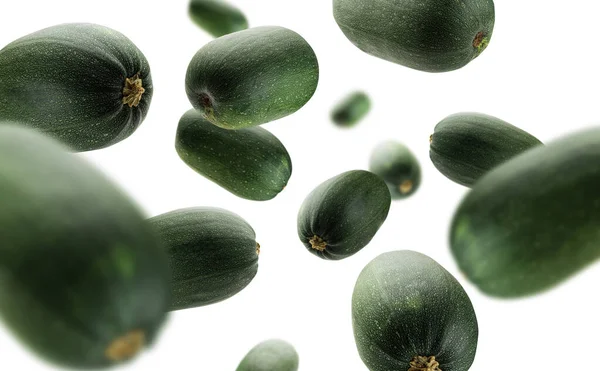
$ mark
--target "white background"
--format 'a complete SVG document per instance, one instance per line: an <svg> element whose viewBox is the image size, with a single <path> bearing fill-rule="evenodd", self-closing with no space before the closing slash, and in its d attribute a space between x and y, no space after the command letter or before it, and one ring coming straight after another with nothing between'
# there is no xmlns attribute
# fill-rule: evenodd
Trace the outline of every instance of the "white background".
<svg viewBox="0 0 600 371"><path fill-rule="evenodd" d="M184 89L185 72L192 55L211 38L187 18L187 1L109 0L91 1L69 0L3 1L0 7L0 45L4 45L17 38L41 28L67 22L92 22L115 28L129 37L144 53L151 64L155 93L147 119L132 137L110 148L82 155L103 169L135 198L149 216L188 206L218 206L238 213L255 228L261 247L259 274L245 290L229 300L210 306L173 313L156 345L122 370L234 370L242 357L256 343L276 336L294 343L300 355L301 371L366 370L356 352L351 325L350 301L354 283L363 266L384 251L411 249L430 255L456 276L468 291L478 316L480 335L473 371L600 369L596 360L600 305L595 298L600 280L600 267L594 265L551 292L522 300L501 301L483 296L461 276L450 254L447 241L449 221L466 189L451 182L438 173L428 158L428 139L436 123L449 114L464 111L477 111L502 118L546 141L571 131L599 122L600 57L598 47L600 3L594 0L562 2L545 0L497 1L496 24L490 46L480 57L459 71L437 74L419 72L366 55L350 44L332 19L331 0L270 0L234 1L246 13L252 25L280 25L295 30L307 39L319 58L321 73L319 86L312 100L296 114L265 126L282 140L293 159L293 175L287 188L273 200L261 203L240 199L193 172L180 161L173 147L178 118L190 107ZM423 185L411 199L394 202L384 225L369 245L352 257L339 262L322 261L306 251L296 236L296 213L306 194L322 181L346 170L367 167L370 152L379 142L392 138L410 146L423 165ZM336 129L329 121L329 110L338 99L355 88L366 90L374 100L373 108L367 119L353 130ZM0 328L0 370L54 370L20 346L4 328Z"/></svg>

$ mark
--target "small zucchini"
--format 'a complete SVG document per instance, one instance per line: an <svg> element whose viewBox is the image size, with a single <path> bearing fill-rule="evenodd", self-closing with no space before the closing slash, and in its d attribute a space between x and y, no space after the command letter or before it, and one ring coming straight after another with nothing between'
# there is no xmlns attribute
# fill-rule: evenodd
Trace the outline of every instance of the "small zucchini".
<svg viewBox="0 0 600 371"><path fill-rule="evenodd" d="M421 179L421 169L418 161L411 151L404 144L394 141L386 141L376 147L371 156L369 170L375 174L383 178L389 188L392 199L400 199L405 198L413 194L417 190L420 185Z"/></svg>
<svg viewBox="0 0 600 371"><path fill-rule="evenodd" d="M368 171L360 170L352 170L336 176L322 183L309 194L304 201L299 211L297 224L298 236L307 249L315 255L323 259L332 260L339 260L355 254L369 243L386 219L390 208L391 198L387 185L380 177Z"/></svg>
<svg viewBox="0 0 600 371"><path fill-rule="evenodd" d="M257 273L260 246L255 239L255 233L251 226L238 215L223 209L206 207L197 207L176 210L150 218L148 223L162 240L170 260L172 278L171 282L172 296L170 310L178 310L203 306L219 302L229 298L238 293L250 283Z"/></svg>

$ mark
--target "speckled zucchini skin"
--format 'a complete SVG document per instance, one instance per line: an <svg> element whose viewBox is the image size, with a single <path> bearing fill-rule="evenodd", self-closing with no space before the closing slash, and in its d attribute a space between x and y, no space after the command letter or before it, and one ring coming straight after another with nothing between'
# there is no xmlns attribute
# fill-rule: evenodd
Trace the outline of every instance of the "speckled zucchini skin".
<svg viewBox="0 0 600 371"><path fill-rule="evenodd" d="M367 115L371 107L371 101L368 95L362 91L353 92L345 97L336 105L332 111L331 116L332 121L337 125L341 127L353 127Z"/></svg>
<svg viewBox="0 0 600 371"><path fill-rule="evenodd" d="M41 30L16 40L0 50L0 119L12 121L36 129L61 141L75 151L90 151L110 146L130 136L144 120L149 108L153 92L149 65L143 54L130 40L120 33L107 27L91 24L63 24ZM144 90L138 103L131 106L123 101L127 78L133 79L137 74Z"/></svg>
<svg viewBox="0 0 600 371"><path fill-rule="evenodd" d="M405 250L385 253L378 256L364 268L357 279L352 298L352 317L355 340L360 356L367 367L373 371L407 371L418 370L467 371L472 365L476 352L478 336L478 325L474 309L468 296L458 281L437 262L425 255L412 251ZM439 368L411 368L411 363L417 356L424 357L432 364L437 361Z"/></svg>
<svg viewBox="0 0 600 371"><path fill-rule="evenodd" d="M243 30L248 28L248 22L244 14L237 8L223 0L191 0L189 6L188 10L190 18L200 27L216 38L231 33Z"/></svg>
<svg viewBox="0 0 600 371"><path fill-rule="evenodd" d="M444 72L459 69L481 54L491 39L495 18L494 4L492 0L374 0L367 1L358 0L333 0L333 13L336 21L347 38L358 48L371 55L414 69L429 72Z"/></svg>
<svg viewBox="0 0 600 371"><path fill-rule="evenodd" d="M437 124L430 138L430 158L436 168L449 179L459 184L470 187L486 173L506 161L534 147L542 144L539 140L530 134L500 119L485 114L468 112L450 115Z"/></svg>
<svg viewBox="0 0 600 371"><path fill-rule="evenodd" d="M171 281L172 299L170 310L178 310L203 306L219 302L229 298L238 293L250 283L257 273L260 245L256 242L254 229L238 215L223 209L206 207L197 207L177 210L156 216L148 220L149 225L154 229L165 245L170 261L172 277Z"/></svg>
<svg viewBox="0 0 600 371"><path fill-rule="evenodd" d="M391 196L386 184L380 177L368 171L362 170L348 171L329 179L318 186L306 197L299 211L297 222L298 236L309 252L323 259L330 260L340 260L355 254L369 243L386 219L388 214L391 202Z"/></svg>
<svg viewBox="0 0 600 371"><path fill-rule="evenodd" d="M32 130L6 122L0 122L0 244L0 318L19 340L41 357L59 366L77 369L102 369L114 366L134 357L142 347L152 343L164 321L170 300L168 260L157 238L147 226L139 210L129 199L98 171L54 141ZM126 345L118 345L118 339L129 339Z"/></svg>
<svg viewBox="0 0 600 371"><path fill-rule="evenodd" d="M179 123L176 139L176 149L181 159L194 170L237 196L250 200L261 201L270 200L276 196L285 188L292 172L291 158L282 143L272 134L263 128L257 127L235 130L228 130L220 128L208 122L200 112L192 109L183 115Z"/></svg>
<svg viewBox="0 0 600 371"><path fill-rule="evenodd" d="M189 64L186 77L186 92L193 107L203 112L208 120L218 126L228 129L238 129L262 124L276 120L294 113L306 104L315 92L319 76L319 69L317 59L310 45L298 33L282 27L268 26L252 28L224 36L214 40L200 49Z"/></svg>
<svg viewBox="0 0 600 371"><path fill-rule="evenodd" d="M467 278L486 294L499 297L513 298L533 295L549 290L597 260L600 254L598 226L600 222L599 198L600 174L598 165L600 161L600 130L596 128L572 134L543 146L539 146L517 156L492 170L477 182L458 207L452 222L450 240L451 250L458 265Z"/></svg>
<svg viewBox="0 0 600 371"><path fill-rule="evenodd" d="M408 147L401 143L392 140L381 143L376 147L371 155L369 169L373 173L382 177L388 186L392 199L403 199L413 194L419 188L421 181L421 168L418 161Z"/></svg>
<svg viewBox="0 0 600 371"><path fill-rule="evenodd" d="M243 359L235 371L297 371L299 367L299 357L294 347L289 343L283 340L277 339L270 339L260 343L250 350L248 354Z"/></svg>

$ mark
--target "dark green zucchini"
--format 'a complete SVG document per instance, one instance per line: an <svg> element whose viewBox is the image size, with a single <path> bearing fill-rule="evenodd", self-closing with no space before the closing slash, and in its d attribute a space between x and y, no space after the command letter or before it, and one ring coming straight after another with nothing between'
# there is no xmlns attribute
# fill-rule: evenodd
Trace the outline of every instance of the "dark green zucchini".
<svg viewBox="0 0 600 371"><path fill-rule="evenodd" d="M430 158L436 168L446 177L459 184L470 187L487 172L504 162L542 143L536 138L530 134L506 122L494 117L478 113L458 113L447 117L437 124L433 133L430 137Z"/></svg>
<svg viewBox="0 0 600 371"><path fill-rule="evenodd" d="M361 50L376 57L418 70L429 72L444 72L458 69L464 66L481 54L489 44L491 38L495 20L494 4L492 0L424 0L420 1L404 0L389 1L385 0L333 0L333 11L335 20L347 38Z"/></svg>
<svg viewBox="0 0 600 371"><path fill-rule="evenodd" d="M270 200L279 194L285 187L291 175L292 167L291 158L282 143L272 134L263 128L257 127L235 130L229 130L220 128L207 121L201 113L192 109L182 116L178 126L176 140L176 149L181 159L194 170L237 196L247 199L259 201Z"/></svg>
<svg viewBox="0 0 600 371"><path fill-rule="evenodd" d="M250 350L248 354L243 359L235 371L297 371L299 367L299 357L294 347L289 343L283 340L277 339L270 339L260 343Z"/></svg>
<svg viewBox="0 0 600 371"><path fill-rule="evenodd" d="M243 30L248 28L248 22L245 16L239 9L228 3L222 0L191 0L188 11L191 19L200 27L215 37L219 37L231 33Z"/></svg>
<svg viewBox="0 0 600 371"><path fill-rule="evenodd" d="M171 282L172 294L172 302L170 307L171 311L203 306L219 302L229 298L238 293L250 283L257 273L260 245L256 242L254 229L240 216L223 209L206 207L197 207L177 210L150 218L148 222L163 241L170 259L172 278Z"/></svg>
<svg viewBox="0 0 600 371"><path fill-rule="evenodd" d="M467 278L486 294L501 297L518 297L536 294L550 289L597 260L600 254L600 234L596 231L600 220L599 202L600 173L597 168L600 161L600 129L594 129L570 135L545 146L539 146L524 153L495 168L479 180L460 205L453 218L450 241L452 252L460 268Z"/></svg>
<svg viewBox="0 0 600 371"><path fill-rule="evenodd" d="M40 131L62 141L75 151L87 151L108 147L130 136L144 120L149 108L153 91L149 65L143 54L130 40L120 33L107 27L91 24L64 24L41 30L16 40L0 50L0 119L9 120Z"/></svg>
<svg viewBox="0 0 600 371"><path fill-rule="evenodd" d="M371 107L371 101L367 94L361 91L351 93L347 96L336 105L332 111L331 116L332 121L337 125L341 127L353 127L367 115Z"/></svg>
<svg viewBox="0 0 600 371"><path fill-rule="evenodd" d="M153 343L162 324L170 301L168 261L157 238L147 226L138 208L118 189L98 171L75 155L67 153L66 148L34 131L6 122L0 122L0 236L0 318L19 340L40 356L58 365L77 369L108 368L132 358L146 345Z"/></svg>
<svg viewBox="0 0 600 371"><path fill-rule="evenodd" d="M336 176L322 183L309 194L304 201L299 211L297 223L298 236L307 249L315 255L327 260L340 260L355 254L369 243L386 219L388 214L391 202L391 196L386 184L380 177L370 172L362 170L352 170Z"/></svg>
<svg viewBox="0 0 600 371"><path fill-rule="evenodd" d="M405 198L413 194L419 187L421 180L421 169L418 161L411 151L403 144L393 141L386 141L376 147L371 156L369 170L375 174L383 178L389 188L392 199L400 199Z"/></svg>
<svg viewBox="0 0 600 371"><path fill-rule="evenodd" d="M186 92L193 107L203 112L208 120L217 126L228 129L238 129L262 124L282 118L295 112L305 105L315 92L319 76L319 69L317 59L310 45L298 33L282 27L267 26L269 27L257 27L227 35L214 40L199 50L190 62L186 77Z"/></svg>
<svg viewBox="0 0 600 371"><path fill-rule="evenodd" d="M405 250L385 253L372 260L362 271L357 279L352 298L352 316L354 335L359 354L366 366L373 371L467 371L472 365L476 352L478 336L478 323L471 301L459 282L446 270L434 260L425 255L412 251Z"/></svg>

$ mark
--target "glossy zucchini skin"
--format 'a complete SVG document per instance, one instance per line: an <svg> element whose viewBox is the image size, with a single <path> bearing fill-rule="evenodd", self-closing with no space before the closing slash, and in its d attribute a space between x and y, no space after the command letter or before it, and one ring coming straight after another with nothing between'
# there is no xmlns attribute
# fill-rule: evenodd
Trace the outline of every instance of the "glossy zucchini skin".
<svg viewBox="0 0 600 371"><path fill-rule="evenodd" d="M344 34L356 47L373 56L417 70L429 72L444 72L458 69L466 65L481 54L485 50L491 39L495 20L494 4L492 0L424 0L420 1L404 0L389 1L385 0L333 0L333 16Z"/></svg>
<svg viewBox="0 0 600 371"><path fill-rule="evenodd" d="M191 0L189 5L188 12L190 17L196 24L214 37L220 37L227 34L243 30L248 28L248 22L245 16L241 10L225 1L221 0Z"/></svg>
<svg viewBox="0 0 600 371"><path fill-rule="evenodd" d="M80 152L101 149L119 142L130 136L146 118L151 101L153 90L149 64L140 50L127 38L117 31L96 24L72 23L54 26L30 34L10 43L0 51L0 119L14 122L40 131L68 145L71 150Z"/></svg>
<svg viewBox="0 0 600 371"><path fill-rule="evenodd" d="M297 371L299 367L299 356L293 345L286 341L279 339L271 339L262 342L253 347L243 359L235 371Z"/></svg>
<svg viewBox="0 0 600 371"><path fill-rule="evenodd" d="M498 297L514 298L534 295L551 289L598 259L600 235L596 229L600 220L598 208L600 177L597 166L600 161L600 130L596 128L572 134L543 146L539 146L508 161L486 174L473 188L462 201L453 218L450 237L451 250L458 265L467 278L486 294Z"/></svg>
<svg viewBox="0 0 600 371"><path fill-rule="evenodd" d="M421 168L419 162L407 146L396 141L389 140L379 144L374 150L371 156L370 161L369 170L375 174L383 178L389 188L392 199L396 200L406 198L416 192L420 185L421 181Z"/></svg>
<svg viewBox="0 0 600 371"><path fill-rule="evenodd" d="M299 210L297 224L298 236L308 251L323 259L330 260L340 260L355 254L369 243L386 219L388 214L391 202L391 196L386 184L380 177L368 171L362 170L351 170L338 175L320 184L307 196Z"/></svg>
<svg viewBox="0 0 600 371"><path fill-rule="evenodd" d="M470 188L486 173L504 162L534 147L543 144L537 138L521 129L495 117L479 113L467 112L450 115L437 124L433 133L430 138L430 158L435 167L450 180Z"/></svg>
<svg viewBox="0 0 600 371"><path fill-rule="evenodd" d="M149 224L163 242L170 260L172 278L171 282L172 300L170 307L172 311L204 306L216 303L229 298L243 290L257 274L260 245L256 242L254 229L238 215L224 209L207 207L196 207L176 210L147 219Z"/></svg>
<svg viewBox="0 0 600 371"><path fill-rule="evenodd" d="M189 65L186 77L186 92L193 107L201 111L211 123L226 129L239 129L259 125L279 119L294 113L305 105L313 95L317 87L319 76L319 65L314 51L304 38L292 30L275 26L265 26L252 28L224 36L214 40L203 47L196 53Z"/></svg>
<svg viewBox="0 0 600 371"><path fill-rule="evenodd" d="M14 123L0 122L0 247L0 318L8 329L26 346L39 356L58 366L79 369L105 369L132 359L145 347L153 343L164 321L170 300L168 260L157 238L144 222L144 217L132 201L101 173L54 140Z"/></svg>
<svg viewBox="0 0 600 371"><path fill-rule="evenodd" d="M384 253L372 260L362 271L357 279L352 298L352 320L356 344L361 358L367 367L373 371L385 371L394 370L411 371L420 370L466 371L471 367L476 353L478 334L478 325L476 315L470 299L458 281L444 268L428 256L413 251L405 250Z"/></svg>
<svg viewBox="0 0 600 371"><path fill-rule="evenodd" d="M181 119L178 126L175 147L180 157L190 168L241 198L257 201L264 201L272 199L280 193L286 186L292 174L292 164L291 159L284 145L272 134L263 128L257 127L235 130L222 129L210 123L199 111L192 109L185 113Z"/></svg>
<svg viewBox="0 0 600 371"><path fill-rule="evenodd" d="M356 91L349 94L340 101L333 109L331 115L331 119L337 126L349 128L354 126L357 124L367 115L371 108L371 101L369 97L365 92L360 91Z"/></svg>

